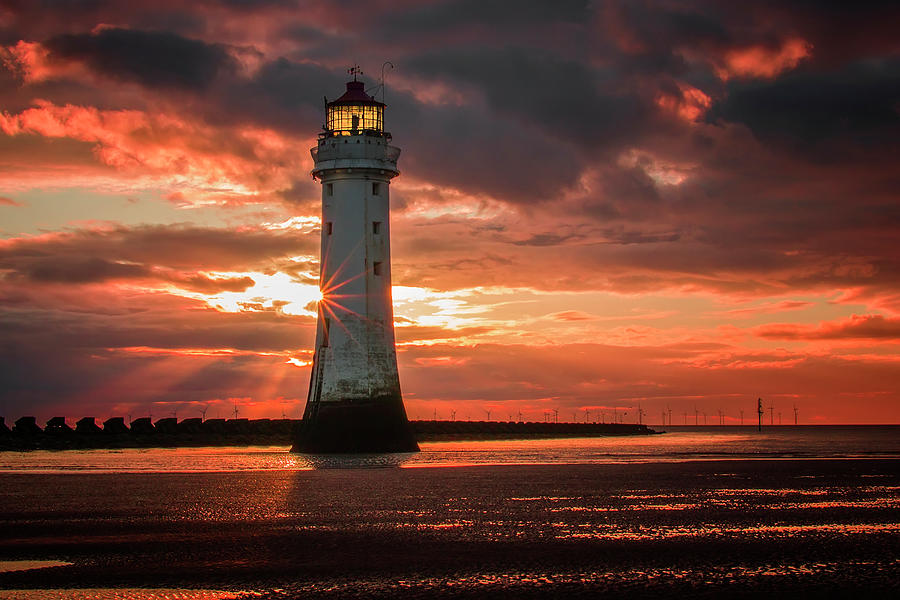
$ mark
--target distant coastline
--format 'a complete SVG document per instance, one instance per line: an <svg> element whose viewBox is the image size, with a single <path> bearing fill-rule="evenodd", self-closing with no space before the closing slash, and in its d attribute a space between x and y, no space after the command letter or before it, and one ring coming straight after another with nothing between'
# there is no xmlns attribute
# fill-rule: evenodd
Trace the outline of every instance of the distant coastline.
<svg viewBox="0 0 900 600"><path fill-rule="evenodd" d="M147 418L136 419L127 426L122 418L109 419L101 427L90 417L78 421L75 428L69 427L61 417L51 419L44 428L39 427L33 417L23 417L10 429L0 420L0 451L177 447L279 445L290 445L296 428L303 422L299 419L186 419L179 421L173 418L161 419L153 423ZM434 441L528 439L636 435L650 435L661 433L641 424L525 422L486 421L444 421L423 420L410 422L419 442Z"/></svg>

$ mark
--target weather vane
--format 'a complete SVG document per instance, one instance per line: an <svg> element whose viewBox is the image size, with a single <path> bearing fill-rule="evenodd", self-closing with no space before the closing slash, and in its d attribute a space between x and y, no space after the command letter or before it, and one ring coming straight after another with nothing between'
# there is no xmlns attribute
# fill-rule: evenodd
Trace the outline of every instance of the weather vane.
<svg viewBox="0 0 900 600"><path fill-rule="evenodd" d="M357 77L358 75L362 75L363 73L359 65L355 65L353 66L347 70L348 74L349 74L353 75L354 79L354 81L357 81Z"/></svg>

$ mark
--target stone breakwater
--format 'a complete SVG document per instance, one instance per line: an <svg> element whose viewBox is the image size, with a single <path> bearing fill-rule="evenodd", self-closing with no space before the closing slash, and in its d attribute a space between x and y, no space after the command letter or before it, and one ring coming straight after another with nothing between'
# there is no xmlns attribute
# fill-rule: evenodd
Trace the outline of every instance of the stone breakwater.
<svg viewBox="0 0 900 600"><path fill-rule="evenodd" d="M299 419L237 419L163 418L154 422L148 417L135 419L128 423L121 417L113 417L98 425L95 417L85 417L72 424L64 417L53 417L42 428L34 417L27 416L17 419L11 429L0 416L0 450L71 449L147 447L241 446L258 445L291 445L296 430L303 422ZM643 424L567 423L482 421L410 421L418 441L576 437L627 435L645 435L657 433Z"/></svg>

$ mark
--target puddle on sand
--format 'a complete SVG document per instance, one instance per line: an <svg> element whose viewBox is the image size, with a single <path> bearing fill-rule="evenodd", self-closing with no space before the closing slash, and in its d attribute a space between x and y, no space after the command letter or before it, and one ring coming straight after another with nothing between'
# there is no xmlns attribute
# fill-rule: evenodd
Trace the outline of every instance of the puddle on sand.
<svg viewBox="0 0 900 600"><path fill-rule="evenodd" d="M900 524L892 523L852 524L835 523L831 524L796 525L763 525L738 527L706 526L683 526L661 527L634 530L624 529L615 529L608 524L588 524L550 523L556 530L556 539L594 539L640 541L655 539L688 538L697 538L725 536L747 536L775 538L796 535L813 535L826 533L842 535L856 535L876 533L892 533L900 531Z"/></svg>
<svg viewBox="0 0 900 600"><path fill-rule="evenodd" d="M0 600L21 600L25 598L29 600L179 600L232 600L248 592L238 592L218 590L184 589L166 589L162 588L154 589L132 588L84 588L82 589L40 589L0 590Z"/></svg>
<svg viewBox="0 0 900 600"><path fill-rule="evenodd" d="M674 567L654 568L640 568L612 571L539 571L485 572L455 575L451 578L439 577L427 577L414 580L404 579L362 579L323 583L318 582L304 583L291 591L298 598L323 592L356 596L361 589L372 595L390 593L398 598L416 591L422 597L447 590L477 592L478 596L490 597L495 590L502 592L504 597L514 595L516 591L565 585L627 586L626 591L639 592L642 585L646 591L655 591L680 582L710 585L751 585L758 581L775 577L808 578L845 572L851 569L867 567L884 572L897 566L900 561L874 562L833 562L763 565L756 567L741 566L694 569L679 569Z"/></svg>
<svg viewBox="0 0 900 600"><path fill-rule="evenodd" d="M0 573L4 573L37 569L71 565L74 563L55 560L14 560L12 561L0 561Z"/></svg>
<svg viewBox="0 0 900 600"><path fill-rule="evenodd" d="M238 592L222 590L190 589L161 588L157 589L129 588L84 588L82 589L14 589L0 590L0 600L68 600L232 600L248 592ZM55 560L16 560L14 561L0 561L0 573L14 572L72 565L74 563Z"/></svg>

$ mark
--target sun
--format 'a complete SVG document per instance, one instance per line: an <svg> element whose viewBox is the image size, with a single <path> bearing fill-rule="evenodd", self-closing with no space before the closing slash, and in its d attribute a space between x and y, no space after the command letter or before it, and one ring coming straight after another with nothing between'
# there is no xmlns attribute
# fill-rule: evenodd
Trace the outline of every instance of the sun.
<svg viewBox="0 0 900 600"><path fill-rule="evenodd" d="M317 316L316 308L323 295L318 286L297 280L287 273L277 272L269 274L256 272L217 272L208 274L212 279L248 277L253 281L252 285L242 291L225 291L212 294L206 294L179 289L172 289L174 293L199 300L222 312L256 312L273 311L292 316Z"/></svg>

